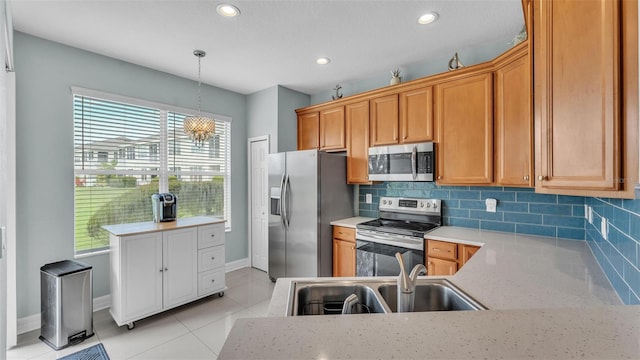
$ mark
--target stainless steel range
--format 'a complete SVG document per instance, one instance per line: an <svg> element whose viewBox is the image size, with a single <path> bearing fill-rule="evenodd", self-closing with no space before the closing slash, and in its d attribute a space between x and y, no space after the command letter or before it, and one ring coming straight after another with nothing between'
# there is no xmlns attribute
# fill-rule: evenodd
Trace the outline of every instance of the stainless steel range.
<svg viewBox="0 0 640 360"><path fill-rule="evenodd" d="M379 218L356 226L356 276L394 276L400 274L400 268L395 257L396 251L402 254L407 272L410 272L415 265L424 263L424 235L435 228L442 225L441 200L435 199L422 199L381 197L379 207Z"/></svg>

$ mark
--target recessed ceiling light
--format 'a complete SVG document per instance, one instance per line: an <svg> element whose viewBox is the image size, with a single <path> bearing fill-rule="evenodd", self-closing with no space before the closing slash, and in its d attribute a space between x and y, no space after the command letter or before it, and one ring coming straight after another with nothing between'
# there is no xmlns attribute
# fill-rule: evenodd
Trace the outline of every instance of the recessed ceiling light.
<svg viewBox="0 0 640 360"><path fill-rule="evenodd" d="M429 24L433 22L438 19L438 14L435 12L431 12L423 15L418 18L418 23L422 25Z"/></svg>
<svg viewBox="0 0 640 360"><path fill-rule="evenodd" d="M329 58L325 57L321 57L316 60L316 63L320 65L325 65L329 63L330 63L331 60Z"/></svg>
<svg viewBox="0 0 640 360"><path fill-rule="evenodd" d="M227 4L223 3L224 4L218 4L216 8L218 14L224 17L235 17L239 15L240 15L240 10L235 6L231 4Z"/></svg>

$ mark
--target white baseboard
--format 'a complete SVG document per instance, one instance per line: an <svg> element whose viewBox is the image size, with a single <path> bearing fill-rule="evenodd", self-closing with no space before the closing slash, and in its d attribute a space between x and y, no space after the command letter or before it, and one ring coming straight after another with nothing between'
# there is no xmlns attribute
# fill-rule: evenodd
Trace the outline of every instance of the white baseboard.
<svg viewBox="0 0 640 360"><path fill-rule="evenodd" d="M240 259L235 261L229 262L225 264L225 271L228 272L240 269L245 267L249 267L250 265L248 257L243 259Z"/></svg>
<svg viewBox="0 0 640 360"><path fill-rule="evenodd" d="M39 313L17 319L17 333L21 334L35 330L40 329L41 325L41 314ZM105 295L93 299L93 308L94 312L102 310L110 307L111 299L110 295ZM225 272L229 272L250 266L248 257L240 260L233 261L225 264Z"/></svg>

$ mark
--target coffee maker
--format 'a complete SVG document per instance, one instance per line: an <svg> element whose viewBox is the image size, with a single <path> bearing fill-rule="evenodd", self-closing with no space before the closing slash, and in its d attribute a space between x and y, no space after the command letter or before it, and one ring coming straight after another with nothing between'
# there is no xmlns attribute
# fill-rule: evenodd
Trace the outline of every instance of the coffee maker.
<svg viewBox="0 0 640 360"><path fill-rule="evenodd" d="M177 214L177 197L172 193L156 193L151 196L152 201L153 215L153 222L165 222L172 221L176 220Z"/></svg>

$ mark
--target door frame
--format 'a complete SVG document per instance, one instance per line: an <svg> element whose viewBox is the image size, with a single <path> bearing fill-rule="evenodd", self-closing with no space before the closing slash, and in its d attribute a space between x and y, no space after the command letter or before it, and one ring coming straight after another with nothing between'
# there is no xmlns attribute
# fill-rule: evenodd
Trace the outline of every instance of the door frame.
<svg viewBox="0 0 640 360"><path fill-rule="evenodd" d="M248 190L247 217L247 226L248 234L247 238L248 244L248 259L249 267L253 267L252 258L252 238L251 233L252 197L252 182L251 171L252 167L251 152L251 144L254 142L267 141L267 146L268 154L271 153L270 148L270 137L268 134L263 136L252 137L248 138L247 143L247 175Z"/></svg>

